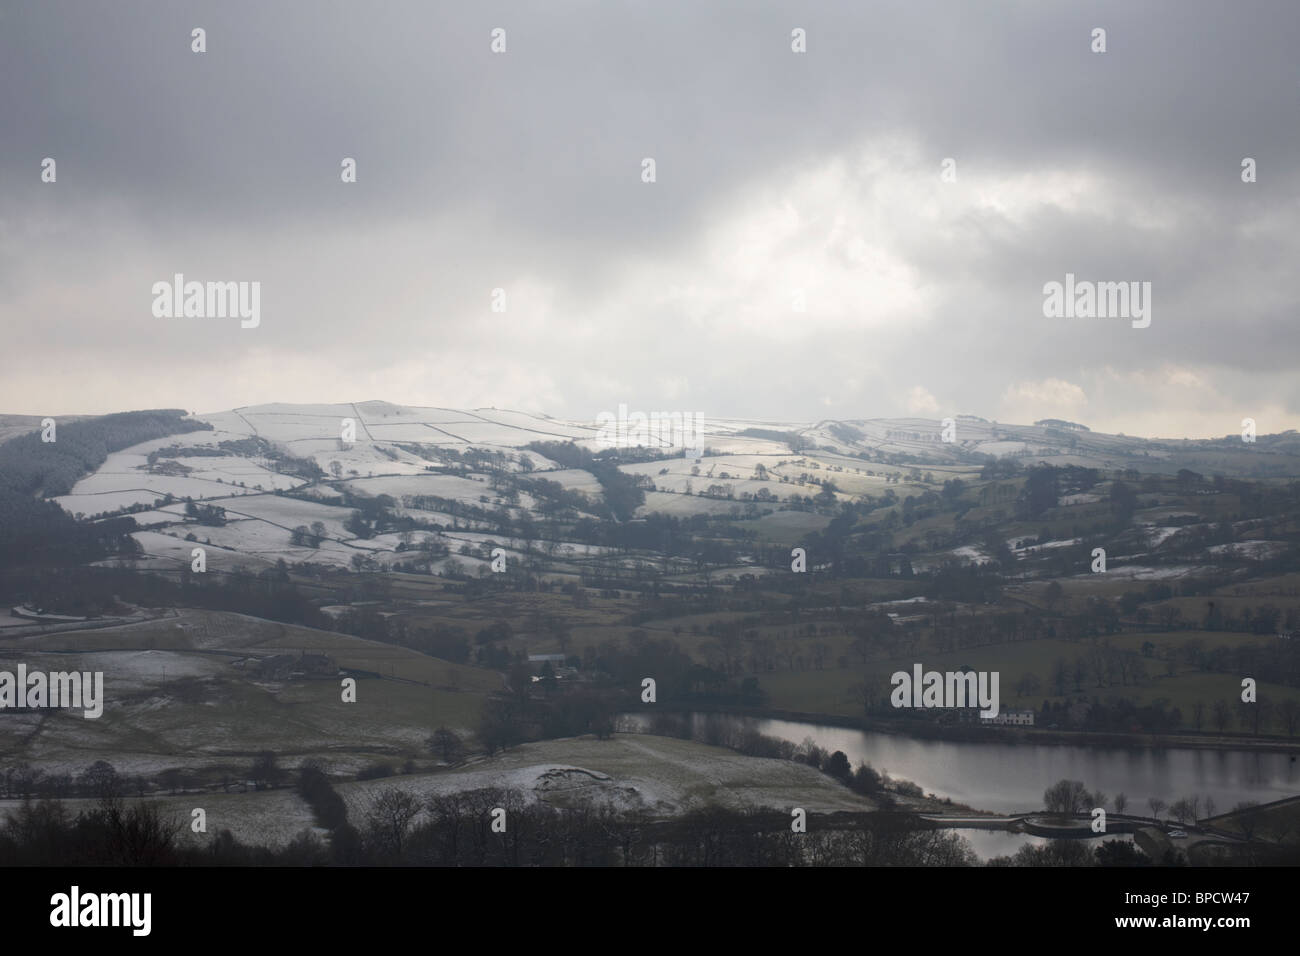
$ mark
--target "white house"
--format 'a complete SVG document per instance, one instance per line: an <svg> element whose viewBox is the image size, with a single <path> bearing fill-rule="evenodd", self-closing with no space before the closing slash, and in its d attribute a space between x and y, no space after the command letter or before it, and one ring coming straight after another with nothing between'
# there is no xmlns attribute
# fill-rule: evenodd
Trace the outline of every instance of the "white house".
<svg viewBox="0 0 1300 956"><path fill-rule="evenodd" d="M1008 710L1000 711L996 717L981 717L981 723L991 725L1010 725L1033 726L1035 719L1035 712L1031 709L1026 710Z"/></svg>

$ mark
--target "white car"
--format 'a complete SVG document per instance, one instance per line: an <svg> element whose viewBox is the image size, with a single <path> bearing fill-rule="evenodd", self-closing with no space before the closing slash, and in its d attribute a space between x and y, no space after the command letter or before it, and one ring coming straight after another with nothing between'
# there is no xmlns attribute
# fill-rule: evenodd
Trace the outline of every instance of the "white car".
<svg viewBox="0 0 1300 956"><path fill-rule="evenodd" d="M1169 830L1167 835L1172 839L1182 839L1187 838L1188 834L1183 830L1179 829Z"/></svg>

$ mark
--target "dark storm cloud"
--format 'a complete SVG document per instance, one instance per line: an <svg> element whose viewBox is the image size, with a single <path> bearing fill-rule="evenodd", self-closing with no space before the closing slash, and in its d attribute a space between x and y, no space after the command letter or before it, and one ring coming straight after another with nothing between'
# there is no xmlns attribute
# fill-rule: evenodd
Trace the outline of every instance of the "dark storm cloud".
<svg viewBox="0 0 1300 956"><path fill-rule="evenodd" d="M1079 415L1130 428L1199 428L1178 382L1202 382L1201 394L1294 415L1295 296L1287 276L1296 251L1296 7L1286 3L506 3L147 3L13 5L0 20L0 313L15 344L82 374L55 389L33 375L12 377L0 396L6 411L85 410L155 403L208 407L274 399L536 403L572 416L666 395L714 414L803 417L893 415L913 387L933 394L942 410L999 414L1006 389L1019 383L1067 382L1089 396ZM261 279L270 315L255 335L209 325L162 325L148 314L147 287L179 270L198 278ZM1153 282L1153 326L1053 324L1041 316L1042 286L1069 271L1086 278ZM844 291L832 201L806 213L841 161L844 228L871 249L863 273L901 271L918 304L899 322L893 304L859 321ZM795 209L801 220L781 247L728 262L718 246L748 233L726 225L767 207ZM784 267L805 258L809 314L788 314ZM926 212L941 158L953 156L960 171L940 213ZM507 317L484 316L490 290L503 285L513 297ZM1258 159L1260 182L1245 186L1238 176L1243 155ZM57 186L39 183L41 157L59 160ZM359 183L340 185L339 161L356 157ZM808 54L790 53L790 29L808 30ZM490 29L507 29L507 54L489 53ZM208 53L190 53L192 27L206 28ZM644 156L659 164L654 186L638 181ZM1094 26L1107 29L1108 53L1089 51ZM916 203L897 198L915 183ZM96 355L115 367L95 374Z"/></svg>

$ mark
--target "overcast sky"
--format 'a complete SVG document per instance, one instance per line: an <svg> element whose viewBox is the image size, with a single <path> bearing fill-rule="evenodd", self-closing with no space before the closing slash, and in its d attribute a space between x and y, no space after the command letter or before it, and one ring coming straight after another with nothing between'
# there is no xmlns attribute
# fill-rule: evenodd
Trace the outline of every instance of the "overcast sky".
<svg viewBox="0 0 1300 956"><path fill-rule="evenodd" d="M1300 426L1296 265L1300 260L1300 4L1289 2L791 2L392 2L109 3L0 1L0 320L5 336L0 413L62 414L173 406L201 412L272 401L511 407L585 420L618 408L697 411L709 416L786 420L975 414L1007 423L1065 417L1104 431L1171 437L1235 434L1250 416L1263 434ZM193 281L260 281L261 325L244 330L237 318L155 318L151 286L178 273ZM1151 282L1151 326L1139 329L1125 318L1044 318L1044 285L1070 272L1082 280ZM356 158L357 183L341 183L342 158ZM1258 182L1242 183L1242 158L1256 159ZM206 53L191 52L193 27L206 29ZM57 182L41 182L43 158L56 159ZM792 52L792 29L805 29L807 53ZM1092 53L1094 27L1106 29L1106 53ZM491 311L493 289L506 290L506 313ZM495 27L505 29L506 53L490 51ZM655 183L641 181L645 157L656 160ZM941 181L941 163L955 159L956 182Z"/></svg>

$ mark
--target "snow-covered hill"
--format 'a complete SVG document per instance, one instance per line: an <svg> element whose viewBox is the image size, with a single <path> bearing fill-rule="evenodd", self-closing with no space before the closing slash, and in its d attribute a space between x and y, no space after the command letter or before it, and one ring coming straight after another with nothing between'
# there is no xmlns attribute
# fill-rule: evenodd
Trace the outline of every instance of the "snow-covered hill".
<svg viewBox="0 0 1300 956"><path fill-rule="evenodd" d="M212 567L309 561L340 566L408 564L417 554L432 569L451 559L472 570L496 543L512 551L521 543L490 538L483 512L538 513L545 505L526 490L505 488L500 475L545 479L562 487L579 514L600 511L603 489L591 472L564 466L527 445L573 442L594 452L631 441L604 421L580 422L503 409L422 408L368 401L317 405L270 404L195 415L212 429L154 440L109 455L104 464L57 501L66 511L87 517L134 512L148 563L173 568L189 563L194 543L204 544ZM727 514L740 502L755 501L776 512L793 495L812 497L831 481L837 498L879 494L902 477L935 488L950 476L973 480L989 458L1013 457L1026 467L1036 463L1171 474L1182 468L1229 475L1300 475L1300 441L1294 433L1261 437L1253 445L1237 439L1189 442L1114 436L1056 424L1010 426L963 415L952 422L922 419L869 419L810 423L701 418L690 429L654 428L640 436L655 455L619 467L642 483L647 499L639 512ZM358 536L346 525L358 501L383 495L419 531ZM186 512L186 499L225 509L224 525L205 524ZM320 539L293 541L294 530L316 525ZM559 554L586 555L586 545L559 545Z"/></svg>

